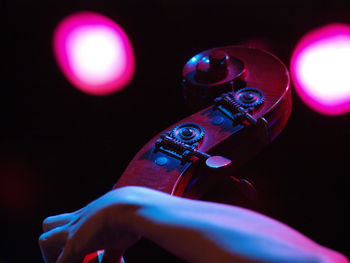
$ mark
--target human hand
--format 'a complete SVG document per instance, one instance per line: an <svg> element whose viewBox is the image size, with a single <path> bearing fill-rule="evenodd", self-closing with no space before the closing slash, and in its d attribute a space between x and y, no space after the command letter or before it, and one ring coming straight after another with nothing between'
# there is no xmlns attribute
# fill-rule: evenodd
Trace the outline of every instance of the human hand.
<svg viewBox="0 0 350 263"><path fill-rule="evenodd" d="M128 216L132 210L138 207L131 202L130 194L126 188L111 191L79 210L72 213L67 213L46 218L43 223L43 229L44 233L39 237L39 243L45 263L70 263L81 262L87 254L103 249L105 250L104 258L107 263L111 262L115 263L122 260L122 255L126 249L138 241L139 235L132 230L130 225Z"/></svg>
<svg viewBox="0 0 350 263"><path fill-rule="evenodd" d="M122 253L137 241L141 235L153 241L171 253L188 262L267 262L297 262L350 263L344 255L320 245L288 226L271 218L247 209L215 203L180 198L142 187L125 187L110 192L76 212L47 218L44 222L44 233L39 240L45 263L72 263L81 262L86 254L104 249L105 253L104 259L108 263L115 263L121 260Z"/></svg>

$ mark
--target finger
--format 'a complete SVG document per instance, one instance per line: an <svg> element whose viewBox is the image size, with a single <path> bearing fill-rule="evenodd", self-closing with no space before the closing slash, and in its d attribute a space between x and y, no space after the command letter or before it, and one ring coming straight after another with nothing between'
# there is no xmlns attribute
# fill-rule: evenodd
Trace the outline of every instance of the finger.
<svg viewBox="0 0 350 263"><path fill-rule="evenodd" d="M82 263L84 259L84 256L90 252L85 252L81 249L79 247L79 243L76 242L76 237L73 238L67 241L62 251L57 259L56 263Z"/></svg>
<svg viewBox="0 0 350 263"><path fill-rule="evenodd" d="M62 228L64 227L57 227L52 230L41 235L39 239L39 245L41 250L42 256L45 262L46 263L52 263L56 262L57 257L60 255L62 248L65 245L67 237L67 232Z"/></svg>
<svg viewBox="0 0 350 263"><path fill-rule="evenodd" d="M47 217L43 222L42 227L44 232L46 232L51 230L56 227L64 225L68 223L73 219L74 215L73 213L66 213L60 215Z"/></svg>

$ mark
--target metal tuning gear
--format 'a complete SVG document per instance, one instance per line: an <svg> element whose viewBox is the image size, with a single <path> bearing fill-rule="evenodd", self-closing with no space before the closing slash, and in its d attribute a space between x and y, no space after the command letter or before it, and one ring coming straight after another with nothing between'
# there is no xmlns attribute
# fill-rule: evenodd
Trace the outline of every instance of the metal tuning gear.
<svg viewBox="0 0 350 263"><path fill-rule="evenodd" d="M245 108L248 108L253 110L257 108L261 105L263 104L265 95L264 95L262 91L256 88L254 88L246 87L239 90L234 93L233 98L239 105Z"/></svg>
<svg viewBox="0 0 350 263"><path fill-rule="evenodd" d="M175 138L175 139L187 144L192 144L200 142L204 136L205 133L202 127L197 124L193 123L182 123L174 128L170 135L171 137Z"/></svg>
<svg viewBox="0 0 350 263"><path fill-rule="evenodd" d="M241 106L234 98L234 93L232 92L228 92L230 93L225 93L218 97L214 100L214 105L216 109L217 109L224 114L233 121L237 120L237 116L238 116L246 120L250 123L254 125L256 125L258 121L249 113L249 109L247 109Z"/></svg>
<svg viewBox="0 0 350 263"><path fill-rule="evenodd" d="M178 159L183 163L191 161L193 157L200 159L205 161L206 166L212 169L217 169L229 166L232 162L231 160L221 156L212 156L206 153L202 152L197 149L199 145L199 141L203 138L204 134L203 129L199 125L191 123L185 123L179 125L171 132L166 133L160 136L160 137L155 143L155 151L160 151L168 155ZM181 133L186 134L183 136L188 137L188 143L184 142L187 141L181 137ZM182 139L177 139L180 137Z"/></svg>

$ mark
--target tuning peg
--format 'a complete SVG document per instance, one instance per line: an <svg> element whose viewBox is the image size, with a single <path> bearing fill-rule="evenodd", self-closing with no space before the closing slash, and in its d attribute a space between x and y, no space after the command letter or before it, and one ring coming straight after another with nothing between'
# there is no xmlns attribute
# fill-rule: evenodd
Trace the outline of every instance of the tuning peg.
<svg viewBox="0 0 350 263"><path fill-rule="evenodd" d="M213 169L217 169L227 167L231 165L232 161L230 159L220 156L211 156L207 158L205 162L207 166L208 167Z"/></svg>

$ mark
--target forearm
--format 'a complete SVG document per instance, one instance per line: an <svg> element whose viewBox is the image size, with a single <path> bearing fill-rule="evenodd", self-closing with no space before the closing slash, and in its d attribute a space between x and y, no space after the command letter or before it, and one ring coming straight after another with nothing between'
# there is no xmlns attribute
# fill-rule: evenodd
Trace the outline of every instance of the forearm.
<svg viewBox="0 0 350 263"><path fill-rule="evenodd" d="M135 191L134 200L137 204L137 209L133 209L128 221L130 229L153 241L172 253L189 262L294 262L331 262L342 263L347 261L344 257L335 252L318 245L314 242L296 231L285 225L272 219L249 210L236 207L189 200L181 198L176 198L160 193L148 190Z"/></svg>
<svg viewBox="0 0 350 263"><path fill-rule="evenodd" d="M340 254L317 244L308 238L284 224L265 216L249 210L238 207L179 198L141 187L126 187L109 192L77 211L50 217L43 221L44 233L40 236L39 241L45 263L63 263L80 262L85 255L101 249L105 249L105 258L111 262L119 260L123 252L135 243L142 236L153 241L175 255L191 263L210 263L215 262L226 263L270 262L289 263L344 263L348 262L346 258Z"/></svg>

